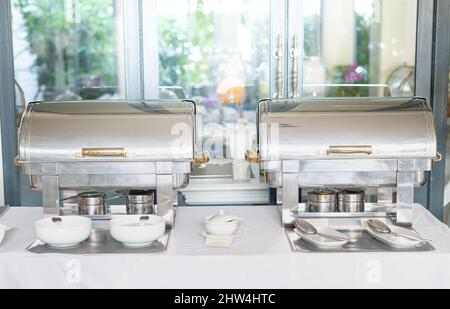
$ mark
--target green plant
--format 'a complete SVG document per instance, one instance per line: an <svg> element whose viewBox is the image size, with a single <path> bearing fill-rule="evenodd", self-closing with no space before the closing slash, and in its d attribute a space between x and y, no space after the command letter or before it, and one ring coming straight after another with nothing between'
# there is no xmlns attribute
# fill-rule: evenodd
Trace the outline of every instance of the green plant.
<svg viewBox="0 0 450 309"><path fill-rule="evenodd" d="M362 66L366 68L370 67L370 57L371 51L370 53L371 35L371 28L370 21L364 16L357 14L356 17L356 23L357 47L356 57L357 55L357 63Z"/></svg>
<svg viewBox="0 0 450 309"><path fill-rule="evenodd" d="M162 86L180 86L186 88L187 83L201 84L209 81L209 74L211 58L213 52L212 48L215 37L214 28L214 13L203 10L205 0L198 0L196 10L189 18L189 26L178 19L173 17L166 17L161 19L159 23L160 31L160 60L162 69L160 71L160 82Z"/></svg>
<svg viewBox="0 0 450 309"><path fill-rule="evenodd" d="M117 86L117 68L115 32L115 19L114 0L72 0L72 2L61 0L14 0L14 4L22 13L24 31L30 47L30 53L37 56L32 69L38 75L39 92L36 96L43 92L44 99L50 99L58 93L69 89L76 92L85 86Z"/></svg>
<svg viewBox="0 0 450 309"><path fill-rule="evenodd" d="M321 36L321 32L320 25L321 19L320 15L314 15L305 17L304 28L305 43L304 44L304 53L306 57L320 56L320 49L321 41L320 43Z"/></svg>

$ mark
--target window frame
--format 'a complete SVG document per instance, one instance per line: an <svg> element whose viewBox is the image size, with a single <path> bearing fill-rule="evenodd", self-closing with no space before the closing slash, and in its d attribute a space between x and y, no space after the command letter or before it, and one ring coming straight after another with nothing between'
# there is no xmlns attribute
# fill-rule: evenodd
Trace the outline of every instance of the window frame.
<svg viewBox="0 0 450 309"><path fill-rule="evenodd" d="M430 209L435 216L442 220L444 207L445 165L445 150L446 146L448 75L450 43L449 29L450 27L449 14L450 0L418 0L416 86L416 95L430 98L434 111L438 132L439 151L443 154L443 161L435 165L431 174L431 180L425 188L418 190L417 201ZM0 99L2 103L0 109L3 163L0 173L0 187L4 188L5 203L11 205L20 205L20 186L19 169L13 165L17 147L16 113L14 83L14 67L11 19L11 1L0 1L0 40L5 43L4 55L0 59ZM136 19L128 17L124 37L124 46L129 46L125 52L127 61L126 86L127 97L143 97L155 96L148 89L158 89L160 81L153 78L148 83L145 77L159 75L151 73L155 63L142 61L144 51L152 46L140 44L144 22L141 17ZM285 43L289 41L292 35L291 29L301 32L302 26L296 27L291 26L293 22L299 22L298 17L293 19L293 14L300 14L293 9L304 0L272 0L271 25L271 51L276 47L278 34L282 34ZM284 44L284 61L283 92L285 97L289 96L290 90L291 64L288 56L292 43ZM143 8L143 0L121 0L124 4L124 10L133 16ZM272 96L275 92L276 59L271 58L270 65L270 92ZM130 78L136 75L132 68L139 66L139 72L138 83ZM299 80L298 93L300 97L303 90L303 81ZM299 57L300 73L303 65L303 53ZM131 48L140 52L138 57L132 56ZM299 45L303 44L303 35L299 35ZM2 202L2 190L0 190L0 202ZM2 186L3 179L6 180Z"/></svg>

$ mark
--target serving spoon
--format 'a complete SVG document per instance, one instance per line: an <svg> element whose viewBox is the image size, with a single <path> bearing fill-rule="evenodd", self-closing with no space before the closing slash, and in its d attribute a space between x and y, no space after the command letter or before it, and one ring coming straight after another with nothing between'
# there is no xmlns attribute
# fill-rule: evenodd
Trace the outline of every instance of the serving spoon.
<svg viewBox="0 0 450 309"><path fill-rule="evenodd" d="M395 232L395 234L390 227L381 221L379 220L378 220L371 219L367 221L368 225L376 232L387 235L388 234L392 234L393 236L397 236L409 239L414 241L431 242L431 240L428 240L417 237Z"/></svg>
<svg viewBox="0 0 450 309"><path fill-rule="evenodd" d="M312 224L305 220L296 220L295 222L295 226L302 232L309 235L316 235L325 239L333 239L339 241L351 241L347 238L339 237L338 236L328 235L321 233L319 233L317 229Z"/></svg>

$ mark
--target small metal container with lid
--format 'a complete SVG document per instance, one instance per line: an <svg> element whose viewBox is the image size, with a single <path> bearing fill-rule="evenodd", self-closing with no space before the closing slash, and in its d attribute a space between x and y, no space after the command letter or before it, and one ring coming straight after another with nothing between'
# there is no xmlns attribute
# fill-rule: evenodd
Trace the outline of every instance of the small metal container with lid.
<svg viewBox="0 0 450 309"><path fill-rule="evenodd" d="M79 215L86 216L101 216L106 215L107 211L106 206L106 194L99 192L86 192L79 195Z"/></svg>
<svg viewBox="0 0 450 309"><path fill-rule="evenodd" d="M132 215L139 215L154 214L154 191L132 190L134 191L130 191L127 197L127 214Z"/></svg>
<svg viewBox="0 0 450 309"><path fill-rule="evenodd" d="M345 189L347 190L342 190L338 192L338 208L339 212L344 213L363 213L365 210L365 190L361 189Z"/></svg>
<svg viewBox="0 0 450 309"><path fill-rule="evenodd" d="M309 211L313 213L331 213L336 212L337 206L337 192L333 190L325 189L321 189L317 190L309 191L309 201L308 205L309 207Z"/></svg>

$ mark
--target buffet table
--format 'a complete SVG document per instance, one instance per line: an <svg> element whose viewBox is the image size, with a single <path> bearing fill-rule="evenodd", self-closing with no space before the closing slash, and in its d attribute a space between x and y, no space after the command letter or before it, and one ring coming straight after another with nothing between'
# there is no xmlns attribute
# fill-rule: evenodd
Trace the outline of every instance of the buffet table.
<svg viewBox="0 0 450 309"><path fill-rule="evenodd" d="M450 230L417 204L415 208L415 228L424 237L432 240L436 251L427 253L327 254L301 254L292 252L284 231L281 227L278 211L275 207L239 207L228 209L242 216L245 220L242 225L242 237L236 240L231 249L206 248L202 236L202 218L217 212L217 208L178 208L176 228L172 233L168 251L162 254L150 255L119 255L72 256L61 254L38 255L27 252L25 248L35 240L33 225L42 215L42 208L12 208L0 219L0 223L13 228L6 236L0 247L0 288L171 288L180 289L229 288L266 289L299 288L450 288Z"/></svg>

